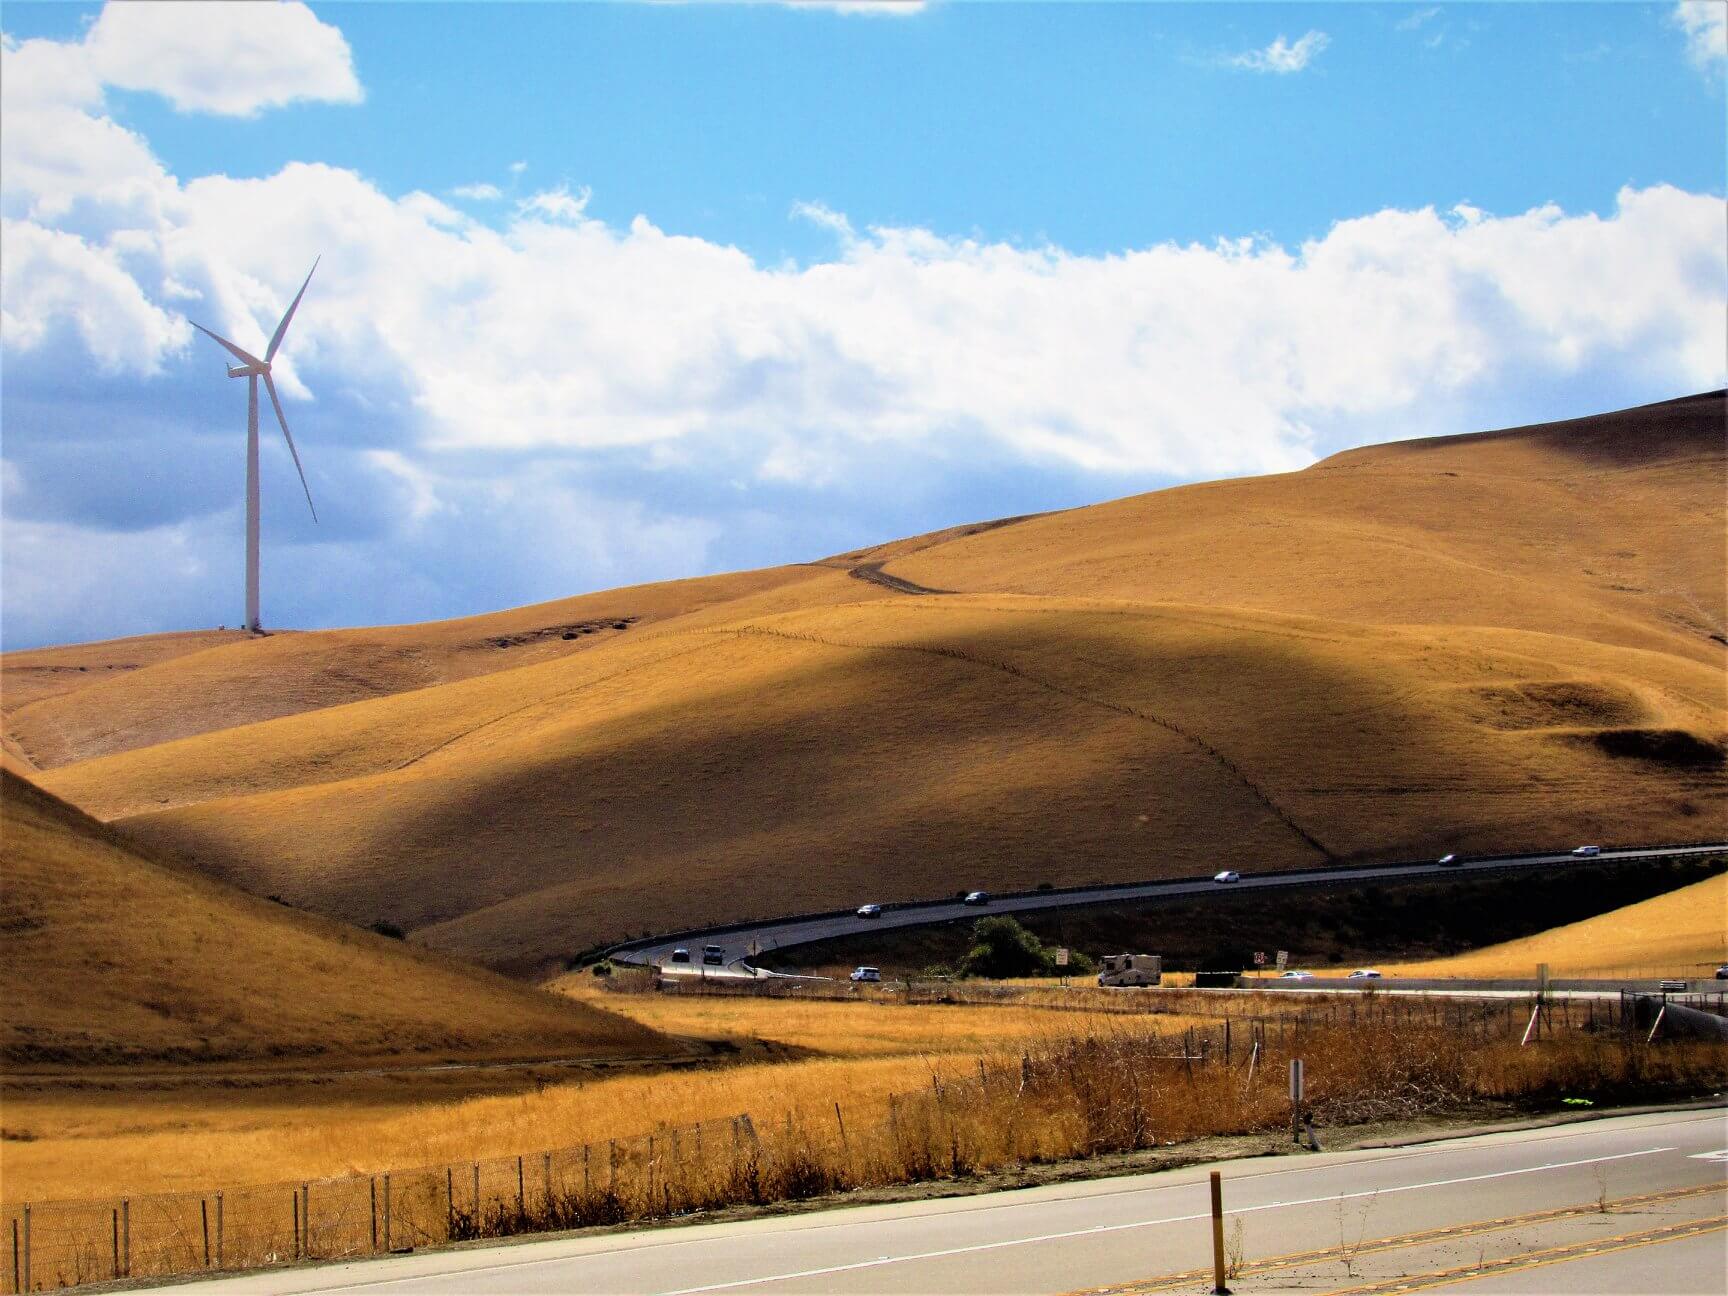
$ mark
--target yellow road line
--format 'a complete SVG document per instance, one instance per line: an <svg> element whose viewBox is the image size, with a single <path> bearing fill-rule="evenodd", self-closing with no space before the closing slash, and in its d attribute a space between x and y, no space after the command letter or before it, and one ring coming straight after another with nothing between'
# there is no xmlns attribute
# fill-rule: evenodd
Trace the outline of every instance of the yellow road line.
<svg viewBox="0 0 1728 1296"><path fill-rule="evenodd" d="M1592 1241L1582 1241L1568 1245L1434 1273L1389 1280L1332 1292L1329 1296L1397 1296L1496 1275L1515 1272L1682 1239L1728 1229L1728 1215L1683 1222L1647 1231Z"/></svg>
<svg viewBox="0 0 1728 1296"><path fill-rule="evenodd" d="M1721 1182L1545 1210L1371 1240L1363 1244L1354 1254L1362 1256L1579 1216L1616 1212L1725 1190ZM1165 1275L1131 1283L1073 1292L1068 1296L1142 1296L1177 1289L1212 1276L1210 1267ZM1320 1261L1340 1259L1338 1246L1247 1262L1238 1269L1237 1276L1246 1277Z"/></svg>

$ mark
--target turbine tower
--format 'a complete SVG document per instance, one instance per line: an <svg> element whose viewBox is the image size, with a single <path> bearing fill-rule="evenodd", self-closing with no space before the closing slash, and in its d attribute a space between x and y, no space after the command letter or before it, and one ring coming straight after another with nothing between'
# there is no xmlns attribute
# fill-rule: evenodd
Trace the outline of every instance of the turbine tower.
<svg viewBox="0 0 1728 1296"><path fill-rule="evenodd" d="M253 633L260 633L259 586L260 502L258 382L262 379L299 475L315 524L317 517L304 474L271 374L272 363L318 263L316 258L314 265L277 327L261 360L203 326L191 321L192 325L218 343L242 363L226 368L229 378L248 378L246 628Z"/></svg>

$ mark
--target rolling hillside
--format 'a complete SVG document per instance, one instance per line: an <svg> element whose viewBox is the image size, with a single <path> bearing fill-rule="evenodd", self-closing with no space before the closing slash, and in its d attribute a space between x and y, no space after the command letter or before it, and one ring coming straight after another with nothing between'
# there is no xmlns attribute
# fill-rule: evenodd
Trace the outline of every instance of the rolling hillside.
<svg viewBox="0 0 1728 1296"><path fill-rule="evenodd" d="M1450 958L1387 967L1386 975L1479 977L1530 976L1538 963L1547 963L1554 977L1647 973L1710 979L1716 967L1728 961L1728 874L1720 874L1685 887L1584 920L1520 939L1490 946Z"/></svg>
<svg viewBox="0 0 1728 1296"><path fill-rule="evenodd" d="M575 1057L610 1059L677 1054L672 1042L621 1017L524 986L405 944L241 894L207 879L148 859L118 835L6 769L0 775L5 825L0 920L7 955L0 962L0 1057L11 1070L118 1064L246 1063L272 1067L457 1059Z"/></svg>
<svg viewBox="0 0 1728 1296"><path fill-rule="evenodd" d="M434 626L287 635L210 647L37 698L9 713L10 734L60 794L148 843L198 859L229 881L363 922L385 917L430 944L527 974L589 944L653 928L948 891L1207 872L1220 860L1254 870L1444 850L1719 837L1723 823L1723 395L1718 393L1570 423L1353 450L1298 473L1180 488L1066 512L951 529L810 565L622 591ZM100 660L99 645L27 655L38 672L69 652ZM377 667L393 651L428 674ZM585 616L606 628L563 638Z"/></svg>

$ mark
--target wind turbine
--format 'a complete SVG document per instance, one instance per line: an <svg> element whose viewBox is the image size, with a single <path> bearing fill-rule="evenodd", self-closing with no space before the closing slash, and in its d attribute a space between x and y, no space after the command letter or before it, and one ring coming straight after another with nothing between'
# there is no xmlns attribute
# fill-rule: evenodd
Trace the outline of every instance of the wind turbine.
<svg viewBox="0 0 1728 1296"><path fill-rule="evenodd" d="M258 382L262 379L296 467L315 523L317 517L304 474L271 374L272 363L318 263L318 258L276 329L261 360L203 326L191 321L193 327L210 337L242 362L226 369L230 378L248 378L247 510L246 627L252 633L261 633L259 605L260 479L259 466L259 415Z"/></svg>

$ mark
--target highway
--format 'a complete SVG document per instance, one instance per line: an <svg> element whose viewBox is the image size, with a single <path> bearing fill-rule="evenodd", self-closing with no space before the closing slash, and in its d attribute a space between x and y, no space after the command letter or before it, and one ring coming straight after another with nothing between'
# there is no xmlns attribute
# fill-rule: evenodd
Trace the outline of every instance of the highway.
<svg viewBox="0 0 1728 1296"><path fill-rule="evenodd" d="M1066 1293L1107 1288L1122 1292L1211 1290L1207 1170L1223 1172L1227 1238L1239 1238L1240 1270L1230 1284L1236 1293L1287 1291L1371 1294L1433 1289L1482 1293L1713 1293L1728 1291L1728 1114L1720 1107L1608 1118L1403 1147L1233 1161L1172 1171L939 1200L863 1206L723 1223L526 1242L275 1271L172 1288L208 1296L230 1293L624 1293L701 1296L711 1293Z"/></svg>
<svg viewBox="0 0 1728 1296"><path fill-rule="evenodd" d="M686 965L670 963L674 947L689 949L692 960L689 970L708 976L753 977L760 974L747 962L753 955L839 937L974 918L990 913L1021 913L1108 903L1230 893L1267 888L1285 888L1425 877L1450 878L1478 874L1728 851L1728 843L1678 847L1608 849L1584 862L1565 852L1523 856L1473 858L1448 868L1431 861L1259 874L1244 873L1238 883L1222 884L1206 879L1159 881L1082 890L994 897L987 906L966 906L956 899L885 908L879 917L864 920L852 913L796 917L773 923L734 926L620 947L611 954L617 961L686 971ZM701 967L703 944L718 944L724 950L720 967ZM860 895L859 905L876 898Z"/></svg>

